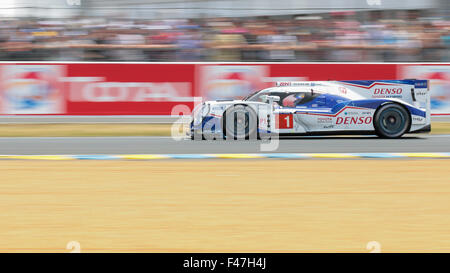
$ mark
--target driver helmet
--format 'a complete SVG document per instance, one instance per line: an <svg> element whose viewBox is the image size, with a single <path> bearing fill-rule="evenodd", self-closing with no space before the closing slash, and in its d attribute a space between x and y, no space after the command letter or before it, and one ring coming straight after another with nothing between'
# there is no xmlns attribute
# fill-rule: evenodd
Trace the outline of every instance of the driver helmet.
<svg viewBox="0 0 450 273"><path fill-rule="evenodd" d="M302 93L293 94L288 96L283 99L282 104L285 107L294 107L305 97L305 93L301 92Z"/></svg>

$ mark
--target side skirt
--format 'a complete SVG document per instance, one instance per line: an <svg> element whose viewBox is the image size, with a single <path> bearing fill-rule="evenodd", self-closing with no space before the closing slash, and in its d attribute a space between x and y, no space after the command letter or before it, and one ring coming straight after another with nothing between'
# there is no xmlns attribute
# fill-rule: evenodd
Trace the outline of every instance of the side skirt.
<svg viewBox="0 0 450 273"><path fill-rule="evenodd" d="M427 133L431 132L431 123L430 125L426 125L426 126L420 129L414 131L408 132L411 133Z"/></svg>

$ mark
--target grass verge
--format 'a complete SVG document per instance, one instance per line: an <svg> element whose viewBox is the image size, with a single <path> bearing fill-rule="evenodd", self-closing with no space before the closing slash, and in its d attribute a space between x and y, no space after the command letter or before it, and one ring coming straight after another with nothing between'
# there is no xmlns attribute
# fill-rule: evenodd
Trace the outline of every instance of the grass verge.
<svg viewBox="0 0 450 273"><path fill-rule="evenodd" d="M434 134L450 134L450 122L433 122L431 128L431 133Z"/></svg>
<svg viewBox="0 0 450 273"><path fill-rule="evenodd" d="M67 243L74 240L80 243L82 252L257 252L262 250L269 252L370 252L366 248L368 241L378 241L382 252L450 252L450 237L448 229L450 222L450 185L448 181L450 160L384 160L330 160L323 164L310 160L269 160L228 161L206 160L199 163L195 161L67 161L3 161L0 165L0 180L2 184L0 199L0 252L70 252L66 248Z"/></svg>
<svg viewBox="0 0 450 273"><path fill-rule="evenodd" d="M170 136L172 124L106 124L102 123L94 124L79 124L64 124L6 124L0 125L0 137L60 137L105 136ZM180 133L185 129L185 125L180 125Z"/></svg>

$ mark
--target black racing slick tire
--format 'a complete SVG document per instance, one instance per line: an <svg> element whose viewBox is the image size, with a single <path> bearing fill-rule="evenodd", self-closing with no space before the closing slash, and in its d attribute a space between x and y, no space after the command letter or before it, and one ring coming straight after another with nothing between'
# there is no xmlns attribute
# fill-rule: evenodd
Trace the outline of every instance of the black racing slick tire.
<svg viewBox="0 0 450 273"><path fill-rule="evenodd" d="M376 134L380 137L385 138L398 138L407 133L410 128L411 124L411 116L409 112L402 106L398 104L393 103L389 103L382 106L376 111L374 118L374 126Z"/></svg>
<svg viewBox="0 0 450 273"><path fill-rule="evenodd" d="M190 136L191 140L205 140L205 138L202 132L194 131L196 130L191 129L191 131ZM190 127L193 128L193 122L191 122Z"/></svg>
<svg viewBox="0 0 450 273"><path fill-rule="evenodd" d="M204 140L206 139L204 135L200 133L191 133L190 137L192 141L193 140Z"/></svg>
<svg viewBox="0 0 450 273"><path fill-rule="evenodd" d="M222 123L224 135L227 139L257 139L257 123L258 119L256 114L254 110L250 107L245 105L236 105L226 110Z"/></svg>

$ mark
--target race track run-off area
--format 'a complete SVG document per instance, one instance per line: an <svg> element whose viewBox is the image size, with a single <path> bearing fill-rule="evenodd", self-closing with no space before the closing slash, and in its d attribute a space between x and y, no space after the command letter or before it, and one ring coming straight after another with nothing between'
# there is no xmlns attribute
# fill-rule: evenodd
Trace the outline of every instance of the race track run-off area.
<svg viewBox="0 0 450 273"><path fill-rule="evenodd" d="M367 243L374 241L379 244L381 252L450 252L449 224L450 172L448 159L410 160L275 160L205 160L107 161L103 160L81 161L42 161L4 160L0 166L0 252L69 252L65 246L72 241L78 242L83 252L368 252Z"/></svg>

